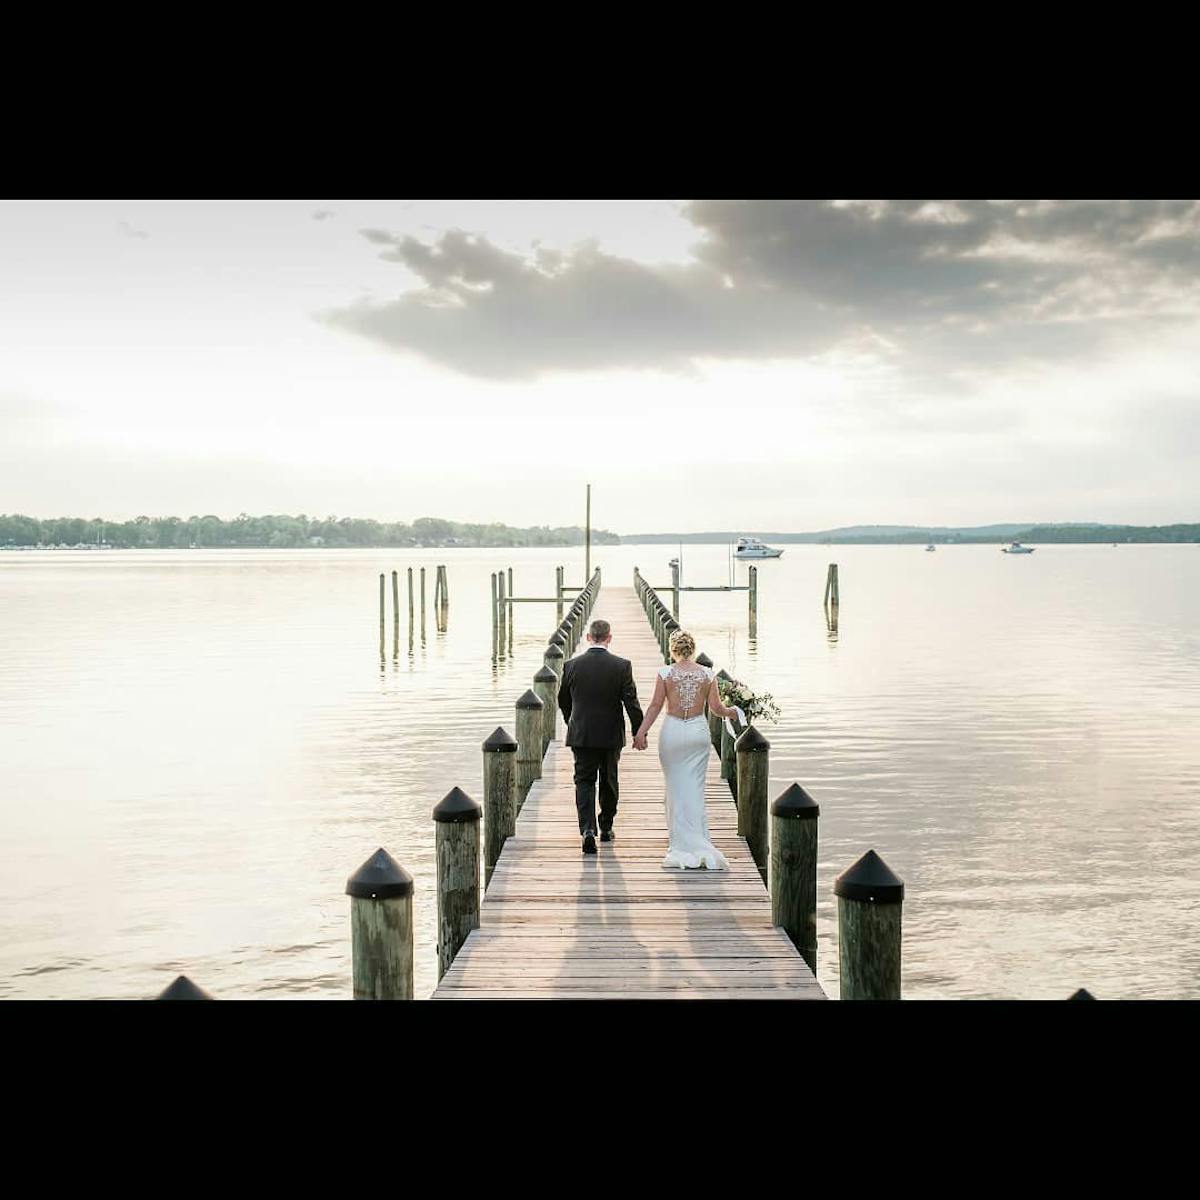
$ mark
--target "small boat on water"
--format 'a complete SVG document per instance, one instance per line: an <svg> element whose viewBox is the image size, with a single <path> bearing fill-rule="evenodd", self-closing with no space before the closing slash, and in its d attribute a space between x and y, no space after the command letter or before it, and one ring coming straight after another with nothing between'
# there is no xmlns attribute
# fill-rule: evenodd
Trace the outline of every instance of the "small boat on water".
<svg viewBox="0 0 1200 1200"><path fill-rule="evenodd" d="M1030 554L1034 552L1035 548L1022 546L1021 543L1015 541L1006 547L1001 547L1002 552L1010 554Z"/></svg>
<svg viewBox="0 0 1200 1200"><path fill-rule="evenodd" d="M735 557L741 559L754 559L777 558L782 556L783 551L765 545L761 540L751 537L740 537L736 544Z"/></svg>
<svg viewBox="0 0 1200 1200"><path fill-rule="evenodd" d="M926 552L935 551L936 547L932 542L925 547Z"/></svg>

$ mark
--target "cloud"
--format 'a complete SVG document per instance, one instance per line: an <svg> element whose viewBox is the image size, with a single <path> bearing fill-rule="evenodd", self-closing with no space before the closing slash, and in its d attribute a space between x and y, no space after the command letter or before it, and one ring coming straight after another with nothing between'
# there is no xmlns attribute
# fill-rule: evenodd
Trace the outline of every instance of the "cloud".
<svg viewBox="0 0 1200 1200"><path fill-rule="evenodd" d="M501 249L483 235L454 228L429 241L376 228L359 231L384 259L404 265L419 281L390 300L367 299L318 314L322 321L395 350L412 352L466 375L499 379L529 379L553 372L640 369L686 372L703 360L780 359L849 355L951 391L959 374L986 374L998 367L1093 356L1115 342L1195 320L1200 311L1200 206L1193 201L695 201L680 210L698 232L690 263L653 264L607 254L594 242L558 250L536 245L525 255Z"/></svg>
<svg viewBox="0 0 1200 1200"><path fill-rule="evenodd" d="M318 210L312 213L312 219L316 221L323 221L332 218L337 214L330 210Z"/></svg>
<svg viewBox="0 0 1200 1200"><path fill-rule="evenodd" d="M123 236L135 239L149 239L150 233L133 228L127 221L121 220L117 226L118 232Z"/></svg>

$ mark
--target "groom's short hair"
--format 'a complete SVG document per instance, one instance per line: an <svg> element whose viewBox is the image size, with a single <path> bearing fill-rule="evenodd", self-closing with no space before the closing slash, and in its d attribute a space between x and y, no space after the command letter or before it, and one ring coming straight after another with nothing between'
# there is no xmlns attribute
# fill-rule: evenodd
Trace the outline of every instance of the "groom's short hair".
<svg viewBox="0 0 1200 1200"><path fill-rule="evenodd" d="M591 622L589 629L589 635L594 642L602 642L611 636L611 626L608 621L601 619L597 619Z"/></svg>

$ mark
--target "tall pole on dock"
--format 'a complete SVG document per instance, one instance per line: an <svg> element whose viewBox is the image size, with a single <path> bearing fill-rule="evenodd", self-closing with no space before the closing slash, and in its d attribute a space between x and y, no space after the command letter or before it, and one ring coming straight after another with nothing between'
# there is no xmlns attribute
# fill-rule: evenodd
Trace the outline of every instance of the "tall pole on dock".
<svg viewBox="0 0 1200 1200"><path fill-rule="evenodd" d="M586 488L586 513L585 536L585 569L584 586L591 579L590 552L590 541L591 537L590 524L591 498L591 487L589 483Z"/></svg>

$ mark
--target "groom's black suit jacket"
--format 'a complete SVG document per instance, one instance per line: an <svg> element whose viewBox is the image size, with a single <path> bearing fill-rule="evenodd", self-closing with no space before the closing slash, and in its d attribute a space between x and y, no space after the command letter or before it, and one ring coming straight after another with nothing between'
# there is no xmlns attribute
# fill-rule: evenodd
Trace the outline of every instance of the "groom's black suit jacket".
<svg viewBox="0 0 1200 1200"><path fill-rule="evenodd" d="M630 661L615 655L602 647L591 647L584 654L565 661L558 697L559 706L567 723L566 746L619 749L625 745L622 704L635 734L643 721L643 712L639 705Z"/></svg>

